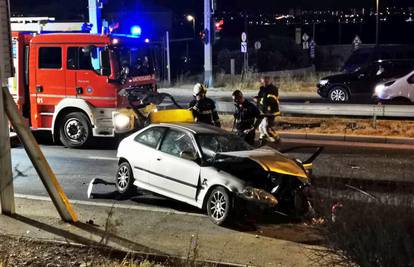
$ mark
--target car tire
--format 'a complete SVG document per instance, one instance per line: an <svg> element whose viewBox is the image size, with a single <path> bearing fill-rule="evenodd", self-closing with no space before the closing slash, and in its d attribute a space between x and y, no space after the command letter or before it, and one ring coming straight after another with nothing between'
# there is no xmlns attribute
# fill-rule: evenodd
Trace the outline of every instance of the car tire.
<svg viewBox="0 0 414 267"><path fill-rule="evenodd" d="M62 119L59 125L59 136L60 140L64 146L71 148L78 148L83 147L90 143L92 137L91 136L92 128L88 118L84 113L78 112L73 112L65 115Z"/></svg>
<svg viewBox="0 0 414 267"><path fill-rule="evenodd" d="M127 162L121 162L123 163L119 164L115 179L115 184L118 192L122 195L129 195L133 193L135 188L134 181L134 179L132 169L129 163Z"/></svg>
<svg viewBox="0 0 414 267"><path fill-rule="evenodd" d="M339 103L348 102L350 97L349 93L347 89L341 86L333 86L330 90L328 96L328 97L331 102L335 102Z"/></svg>
<svg viewBox="0 0 414 267"><path fill-rule="evenodd" d="M226 225L231 221L232 201L231 197L229 193L225 188L221 187L215 187L211 192L208 198L206 206L208 216L212 222L218 225Z"/></svg>

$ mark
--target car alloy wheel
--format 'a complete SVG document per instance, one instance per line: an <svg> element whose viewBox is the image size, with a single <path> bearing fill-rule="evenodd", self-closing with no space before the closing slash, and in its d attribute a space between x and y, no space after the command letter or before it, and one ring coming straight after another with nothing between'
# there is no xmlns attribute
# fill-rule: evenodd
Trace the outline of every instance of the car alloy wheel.
<svg viewBox="0 0 414 267"><path fill-rule="evenodd" d="M207 212L210 218L215 224L222 225L229 221L230 216L231 203L229 193L225 189L221 187L216 187L211 193L208 200L207 205Z"/></svg>
<svg viewBox="0 0 414 267"><path fill-rule="evenodd" d="M334 87L334 88L330 90L329 97L332 102L344 102L348 101L349 98L348 93L345 88L339 87Z"/></svg>
<svg viewBox="0 0 414 267"><path fill-rule="evenodd" d="M117 191L121 194L127 194L131 193L134 186L133 184L134 180L132 171L130 166L128 162L124 162L119 165L118 170L116 176L116 182L115 180Z"/></svg>

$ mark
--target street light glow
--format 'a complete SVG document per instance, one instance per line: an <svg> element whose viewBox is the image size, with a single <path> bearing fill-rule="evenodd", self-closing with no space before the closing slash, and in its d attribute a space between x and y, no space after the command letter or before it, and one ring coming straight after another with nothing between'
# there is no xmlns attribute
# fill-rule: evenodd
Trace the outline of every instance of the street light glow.
<svg viewBox="0 0 414 267"><path fill-rule="evenodd" d="M189 21L190 22L195 20L194 16L190 15L187 15L186 17L187 21Z"/></svg>

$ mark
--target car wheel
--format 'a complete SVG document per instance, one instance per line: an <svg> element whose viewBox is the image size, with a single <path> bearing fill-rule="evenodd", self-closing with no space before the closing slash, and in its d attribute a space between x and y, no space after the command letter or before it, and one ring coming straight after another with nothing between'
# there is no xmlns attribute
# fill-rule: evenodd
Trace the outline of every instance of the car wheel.
<svg viewBox="0 0 414 267"><path fill-rule="evenodd" d="M59 134L60 140L64 146L72 148L79 148L85 146L90 142L91 136L91 126L89 120L86 115L80 112L71 112L73 113L66 114L63 118L60 124L59 129Z"/></svg>
<svg viewBox="0 0 414 267"><path fill-rule="evenodd" d="M339 86L334 86L329 92L329 97L330 101L335 102L347 102L349 99L349 94L347 90L343 87Z"/></svg>
<svg viewBox="0 0 414 267"><path fill-rule="evenodd" d="M132 193L135 187L133 183L134 181L133 173L130 164L127 162L122 162L118 167L115 184L118 191L121 195L127 195Z"/></svg>
<svg viewBox="0 0 414 267"><path fill-rule="evenodd" d="M214 188L209 196L206 207L207 209L207 213L209 217L212 222L218 225L224 225L230 221L231 207L231 198L227 190L222 187Z"/></svg>

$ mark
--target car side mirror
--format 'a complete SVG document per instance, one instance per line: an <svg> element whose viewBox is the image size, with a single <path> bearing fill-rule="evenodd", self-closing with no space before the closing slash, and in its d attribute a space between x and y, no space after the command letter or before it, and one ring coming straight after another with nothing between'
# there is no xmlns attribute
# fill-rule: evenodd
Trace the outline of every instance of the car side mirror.
<svg viewBox="0 0 414 267"><path fill-rule="evenodd" d="M194 161L198 159L197 155L193 151L185 150L180 153L180 158L181 158L189 160Z"/></svg>

